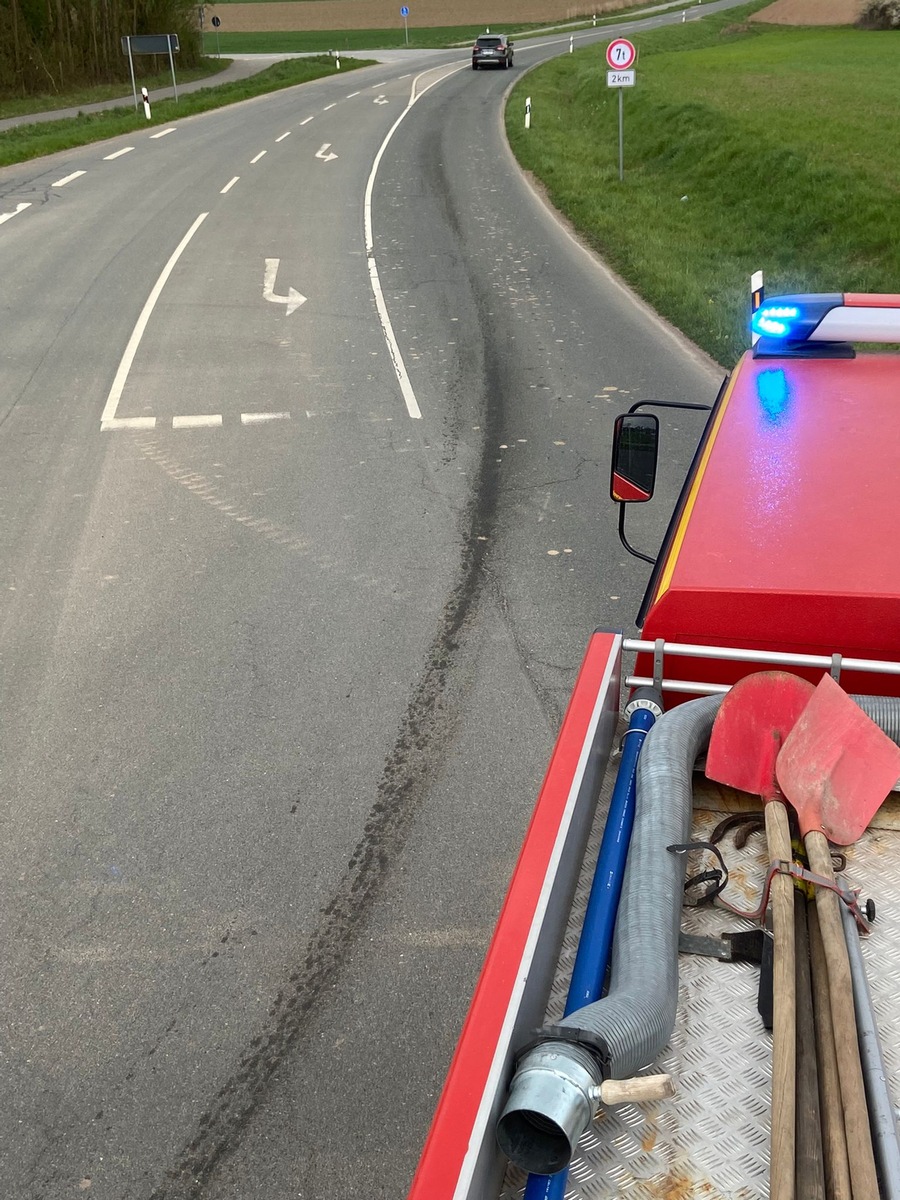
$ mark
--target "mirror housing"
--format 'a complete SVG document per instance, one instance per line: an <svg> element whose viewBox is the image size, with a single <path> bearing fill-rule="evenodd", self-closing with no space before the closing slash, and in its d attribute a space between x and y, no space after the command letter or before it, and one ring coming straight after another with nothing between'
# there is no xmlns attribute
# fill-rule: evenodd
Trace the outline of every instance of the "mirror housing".
<svg viewBox="0 0 900 1200"><path fill-rule="evenodd" d="M659 422L657 415L645 413L625 413L615 419L610 482L610 496L614 501L622 503L642 503L651 500L654 490L658 456Z"/></svg>

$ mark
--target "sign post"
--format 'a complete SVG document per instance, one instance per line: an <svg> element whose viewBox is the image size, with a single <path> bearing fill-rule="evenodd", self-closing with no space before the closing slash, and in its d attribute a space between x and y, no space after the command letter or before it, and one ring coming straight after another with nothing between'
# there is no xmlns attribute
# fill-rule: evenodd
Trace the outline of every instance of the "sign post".
<svg viewBox="0 0 900 1200"><path fill-rule="evenodd" d="M617 38L607 46L606 59L609 69L607 73L607 86L618 88L619 175L620 183L624 178L624 132L623 109L623 88L635 85L636 72L632 68L637 56L636 48L632 42L624 38Z"/></svg>
<svg viewBox="0 0 900 1200"><path fill-rule="evenodd" d="M220 57L219 28L221 24L221 21L217 14L212 17L212 24L215 30L216 34L217 57Z"/></svg>
<svg viewBox="0 0 900 1200"><path fill-rule="evenodd" d="M160 34L158 35L144 35L122 36L121 41L122 51L128 56L132 82L135 106L136 110L138 105L133 63L133 55L138 54L168 54L172 76L174 97L176 102L178 98L173 53L178 52L180 48L177 34Z"/></svg>
<svg viewBox="0 0 900 1200"><path fill-rule="evenodd" d="M405 40L407 47L409 43L408 32L408 24L409 10L408 6L405 5L400 8L400 13L404 20Z"/></svg>

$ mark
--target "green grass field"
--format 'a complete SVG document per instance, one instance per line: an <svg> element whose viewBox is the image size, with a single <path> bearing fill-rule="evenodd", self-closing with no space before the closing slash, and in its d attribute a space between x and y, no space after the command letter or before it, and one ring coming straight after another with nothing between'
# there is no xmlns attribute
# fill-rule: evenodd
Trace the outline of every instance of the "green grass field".
<svg viewBox="0 0 900 1200"><path fill-rule="evenodd" d="M624 182L618 179L618 93L607 87L603 46L560 58L532 72L514 88L505 114L510 141L522 165L543 182L552 201L638 292L725 366L747 345L748 276L757 267L766 271L767 291L900 291L900 241L898 237L900 136L896 116L897 36L846 29L790 29L746 23L746 15L764 5L757 3L689 25L633 36L639 52L636 87L624 91ZM524 130L525 95L532 97L532 128Z"/></svg>

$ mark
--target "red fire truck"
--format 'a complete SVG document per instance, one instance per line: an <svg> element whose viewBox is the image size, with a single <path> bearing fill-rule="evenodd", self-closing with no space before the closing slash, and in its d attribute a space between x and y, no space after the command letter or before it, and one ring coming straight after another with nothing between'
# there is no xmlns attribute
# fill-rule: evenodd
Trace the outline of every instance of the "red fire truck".
<svg viewBox="0 0 900 1200"><path fill-rule="evenodd" d="M900 344L900 295L818 294L761 298L753 315L753 342L716 397L657 557L639 615L640 640L601 630L591 637L409 1195L409 1200L511 1200L515 1197L721 1197L727 1200L813 1196L900 1197L897 1115L900 1093L900 809L888 779L900 737L900 512L896 500L900 442L900 357L877 344ZM774 787L755 796L714 766L725 754L724 728L754 690L775 730L783 687L802 697L766 754ZM616 419L611 486L627 548L626 507L653 496L659 429L654 407L644 402ZM799 767L808 787L832 804L809 834L802 824L788 850L773 851L761 827L795 786ZM836 879L806 861L798 834L834 837L846 807L860 808L856 785L868 793L866 824L849 844L825 853ZM843 932L848 974L820 954L833 906ZM793 899L799 923L788 961L775 907ZM863 723L857 748L843 720ZM823 725L820 709L842 714ZM784 1000L790 971L792 1007Z"/></svg>

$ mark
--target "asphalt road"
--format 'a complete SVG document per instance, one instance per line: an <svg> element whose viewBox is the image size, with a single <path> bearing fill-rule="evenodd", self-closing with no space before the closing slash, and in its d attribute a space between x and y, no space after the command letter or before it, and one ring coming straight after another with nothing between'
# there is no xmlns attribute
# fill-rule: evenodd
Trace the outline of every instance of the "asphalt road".
<svg viewBox="0 0 900 1200"><path fill-rule="evenodd" d="M161 138L142 134L0 171L0 486L0 821L0 1166L7 1195L38 1200L83 1195L122 1200L337 1200L404 1196L587 637L598 624L631 628L646 572L621 549L606 494L611 416L639 398L713 400L721 373L643 308L571 237L520 177L502 138L502 96L516 74L480 71L451 53L443 66L378 66L192 118ZM635 523L636 539L658 540L699 426L696 417L668 421L663 502ZM569 38L520 46L516 70L567 47Z"/></svg>

